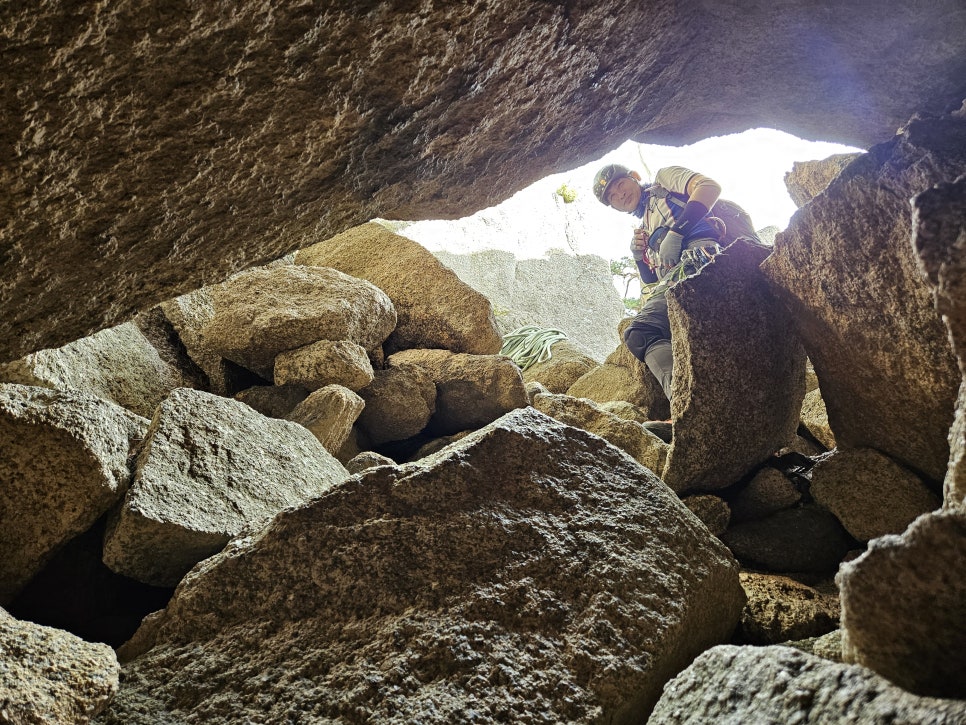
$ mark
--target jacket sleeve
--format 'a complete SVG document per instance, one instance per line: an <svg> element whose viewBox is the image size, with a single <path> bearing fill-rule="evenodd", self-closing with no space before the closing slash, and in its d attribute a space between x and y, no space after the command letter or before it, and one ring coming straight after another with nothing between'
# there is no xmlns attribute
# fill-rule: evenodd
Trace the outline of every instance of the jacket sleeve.
<svg viewBox="0 0 966 725"><path fill-rule="evenodd" d="M655 272L645 261L641 260L635 260L642 282L648 284L659 281Z"/></svg>

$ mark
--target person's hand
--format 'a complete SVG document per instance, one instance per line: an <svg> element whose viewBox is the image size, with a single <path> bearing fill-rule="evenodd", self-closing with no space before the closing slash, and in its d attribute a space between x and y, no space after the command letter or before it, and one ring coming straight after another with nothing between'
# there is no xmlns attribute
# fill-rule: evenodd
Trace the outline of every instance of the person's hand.
<svg viewBox="0 0 966 725"><path fill-rule="evenodd" d="M662 268L669 269L675 265L680 261L683 238L681 234L670 229L664 236L659 248L658 253L659 258Z"/></svg>
<svg viewBox="0 0 966 725"><path fill-rule="evenodd" d="M643 228L637 228L634 232L630 248L634 261L643 261L645 256L645 251L647 244L647 240L645 237L645 232Z"/></svg>

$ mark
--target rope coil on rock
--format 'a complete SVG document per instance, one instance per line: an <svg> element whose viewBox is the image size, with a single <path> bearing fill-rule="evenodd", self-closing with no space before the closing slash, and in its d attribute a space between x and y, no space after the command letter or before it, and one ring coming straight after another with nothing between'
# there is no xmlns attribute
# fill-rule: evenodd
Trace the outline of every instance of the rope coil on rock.
<svg viewBox="0 0 966 725"><path fill-rule="evenodd" d="M519 328L504 336L500 354L507 356L524 371L535 364L545 362L551 358L550 347L555 343L569 338L563 331L551 328L544 328L534 325L528 325Z"/></svg>

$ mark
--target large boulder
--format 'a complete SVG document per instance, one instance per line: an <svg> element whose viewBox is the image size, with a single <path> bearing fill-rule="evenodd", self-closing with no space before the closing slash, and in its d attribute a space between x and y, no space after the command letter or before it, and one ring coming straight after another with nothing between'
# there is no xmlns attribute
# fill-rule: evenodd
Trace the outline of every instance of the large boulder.
<svg viewBox="0 0 966 725"><path fill-rule="evenodd" d="M196 12L156 13L146 0L120 0L105 14L100 5L3 3L0 13L4 37L17 38L4 55L4 85L11 90L0 125L6 149L0 173L5 222L0 300L0 360L7 361L39 349L53 348L130 318L131 313L373 219L457 218L494 204L539 178L599 157L630 138L677 145L756 127L779 128L798 135L867 146L889 135L917 110L936 111L964 93L962 45L966 16L961 0L934 0L926 13L919 5L858 0L847 3L759 3L752 7L689 1L673 6L603 2L578 9L547 2L494 2L471 7L378 1L361 17L358 3L344 0L317 5L279 4L269 14L260 0L208 5ZM683 40L702 51L679 63Z"/></svg>
<svg viewBox="0 0 966 725"><path fill-rule="evenodd" d="M870 449L853 449L833 452L821 458L811 470L811 493L815 501L832 512L855 539L862 542L888 534L900 534L916 517L939 508L941 501L939 496L928 488L919 477L880 453Z"/></svg>
<svg viewBox="0 0 966 725"><path fill-rule="evenodd" d="M837 593L824 592L784 576L744 572L739 577L748 599L742 614L738 635L742 642L757 645L776 644L824 635L838 628L840 607Z"/></svg>
<svg viewBox="0 0 966 725"><path fill-rule="evenodd" d="M118 691L120 667L114 652L108 645L88 642L67 632L18 620L0 608L0 652L4 656L0 668L0 721L11 725L87 723L104 709Z"/></svg>
<svg viewBox="0 0 966 725"><path fill-rule="evenodd" d="M592 369L576 380L566 392L573 397L590 399L598 403L621 401L629 402L643 409L650 419L662 421L670 418L670 404L660 384L654 377L644 363L636 359L626 345L621 342L607 357L602 365ZM618 334L621 338L631 320L625 318L618 326Z"/></svg>
<svg viewBox="0 0 966 725"><path fill-rule="evenodd" d="M356 719L389 723L448 723L471 720L519 722L643 722L664 682L706 648L729 637L744 602L734 560L653 474L600 438L528 409L514 412L419 462L368 469L310 505L286 511L256 535L235 540L224 552L204 562L185 579L165 611L142 626L118 696L103 723L143 725L168 717L226 723Z"/></svg>
<svg viewBox="0 0 966 725"><path fill-rule="evenodd" d="M114 403L86 394L3 383L0 387L0 604L6 604L61 546L86 530L125 494L131 479L129 463L136 446L145 435L149 422Z"/></svg>
<svg viewBox="0 0 966 725"><path fill-rule="evenodd" d="M373 382L359 392L365 404L358 418L358 426L373 445L404 440L416 435L426 427L436 410L438 393L432 374L418 365L397 364L387 369L375 371Z"/></svg>
<svg viewBox="0 0 966 725"><path fill-rule="evenodd" d="M212 316L199 333L213 352L259 374L267 380L272 381L275 359L278 354L324 340L353 342L367 350L380 346L396 326L396 312L388 296L372 284L333 269L295 265L253 268L211 289Z"/></svg>
<svg viewBox="0 0 966 725"><path fill-rule="evenodd" d="M834 178L850 163L858 157L860 153L845 153L833 155L821 160L805 161L798 161L794 162L791 170L784 175L784 182L790 197L797 207L802 207L823 191Z"/></svg>
<svg viewBox="0 0 966 725"><path fill-rule="evenodd" d="M545 386L550 393L566 393L571 386L581 377L588 372L598 367L600 364L571 342L567 340L560 340L549 347L549 359L533 363L523 371L523 378L525 383L538 382Z"/></svg>
<svg viewBox="0 0 966 725"><path fill-rule="evenodd" d="M468 254L439 251L433 253L441 262L454 270L462 280L486 296L498 312L496 319L503 335L527 324L565 331L574 345L598 362L606 357L619 341L614 332L624 313L624 306L615 288L608 261L599 256L569 254L559 249L550 248L541 258L518 258L515 254L497 249L488 249ZM565 222L564 217L544 221L531 213L531 223L542 225ZM556 246L566 243L566 230L561 228L562 234L554 240ZM484 220L482 226L492 229L492 220Z"/></svg>
<svg viewBox="0 0 966 725"><path fill-rule="evenodd" d="M387 359L388 366L413 365L424 369L436 384L437 394L435 411L428 425L432 433L441 436L482 427L508 412L528 405L529 401L519 367L508 358L500 355L473 355L442 350L412 350L398 352Z"/></svg>
<svg viewBox="0 0 966 725"><path fill-rule="evenodd" d="M119 510L114 513L104 538L104 562L113 570L153 586L174 586L195 563L219 551L234 536L247 529L256 529L283 509L316 497L346 478L349 473L320 444L309 430L295 423L268 418L237 401L194 390L175 390L158 408L137 461L134 480Z"/></svg>
<svg viewBox="0 0 966 725"><path fill-rule="evenodd" d="M913 120L902 133L852 162L824 193L797 213L788 229L779 238L763 269L788 307L818 375L831 429L840 448L871 447L938 482L943 479L950 451L947 438L962 377L928 285L920 273L910 238L910 198L933 185L953 180L966 171L966 117Z"/></svg>
<svg viewBox="0 0 966 725"><path fill-rule="evenodd" d="M673 441L662 477L675 491L721 489L733 484L795 437L804 393L805 356L798 338L789 333L790 320L769 289L758 268L768 251L739 240L719 255L697 275L680 282L667 292L674 350L674 368L672 396Z"/></svg>
<svg viewBox="0 0 966 725"><path fill-rule="evenodd" d="M365 406L364 400L357 394L348 388L333 383L315 390L284 417L305 426L328 451L335 456L348 439L353 426Z"/></svg>
<svg viewBox="0 0 966 725"><path fill-rule="evenodd" d="M834 723L838 725L865 725L869 723L889 723L893 725L955 725L966 720L966 702L919 697L897 687L863 667L838 664L785 646L761 647L723 645L705 652L668 684L647 725L704 725L758 723Z"/></svg>
<svg viewBox="0 0 966 725"><path fill-rule="evenodd" d="M173 389L188 386L191 381L181 370L162 359L159 353L135 323L129 322L100 332L56 349L42 350L0 367L0 381L25 385L79 391L112 401L143 417L151 417L155 408Z"/></svg>
<svg viewBox="0 0 966 725"><path fill-rule="evenodd" d="M441 263L426 249L412 240L394 233L378 223L368 223L299 251L295 259L298 264L330 267L352 276L369 281L388 295L396 309L399 323L386 342L387 353L412 348L437 348L472 354L493 354L499 352L502 342L490 301Z"/></svg>
<svg viewBox="0 0 966 725"><path fill-rule="evenodd" d="M966 553L966 512L958 509L923 515L900 536L888 536L873 540L862 556L843 565L837 576L842 602L843 654L845 660L866 666L903 688L921 695L966 699L966 581L961 574Z"/></svg>
<svg viewBox="0 0 966 725"><path fill-rule="evenodd" d="M826 510L813 504L806 504L794 508L784 509L763 518L735 524L724 533L721 538L745 566L763 569L770 572L791 573L832 574L855 543L834 516Z"/></svg>
<svg viewBox="0 0 966 725"><path fill-rule="evenodd" d="M913 243L917 251L920 267L931 289L937 310L942 315L963 379L957 402L955 420L949 436L950 456L944 483L945 505L966 507L966 177L961 177L953 183L941 183L922 192L913 199Z"/></svg>
<svg viewBox="0 0 966 725"><path fill-rule="evenodd" d="M642 465L654 472L661 471L666 458L668 446L665 442L645 428L641 423L621 418L600 408L590 400L574 398L564 394L543 393L535 395L532 402L534 408L566 424L578 427L600 436L627 453Z"/></svg>

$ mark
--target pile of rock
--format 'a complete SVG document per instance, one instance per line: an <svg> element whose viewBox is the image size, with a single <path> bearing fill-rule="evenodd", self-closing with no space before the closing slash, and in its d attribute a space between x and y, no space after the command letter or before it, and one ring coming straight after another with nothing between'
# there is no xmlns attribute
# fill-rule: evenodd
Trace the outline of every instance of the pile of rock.
<svg viewBox="0 0 966 725"><path fill-rule="evenodd" d="M103 529L100 554L111 571L171 595L118 650L126 677L119 688L116 661L74 637L4 616L0 645L23 652L13 679L0 679L4 715L26 719L55 711L48 699L6 695L40 689L51 676L39 662L61 659L74 684L55 707L106 723L287 721L317 719L400 722L507 721L682 721L682 711L707 721L793 721L820 706L822 718L859 722L858 702L903 722L966 718L962 579L950 575L966 552L961 332L963 181L966 118L923 121L857 160L803 209L770 256L740 242L669 294L676 349L672 406L643 366L620 346L600 365L561 342L549 361L523 371L503 355L490 303L415 243L372 223L168 303L146 322L7 365L0 391L1 603L23 619L24 594L62 552ZM918 194L915 249L900 199Z"/></svg>

